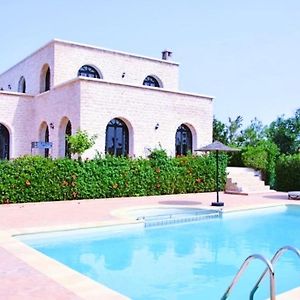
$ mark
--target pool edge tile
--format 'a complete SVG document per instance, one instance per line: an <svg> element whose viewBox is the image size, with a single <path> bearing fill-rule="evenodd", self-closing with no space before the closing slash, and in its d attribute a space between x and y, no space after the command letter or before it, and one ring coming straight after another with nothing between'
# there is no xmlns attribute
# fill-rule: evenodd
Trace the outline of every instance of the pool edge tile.
<svg viewBox="0 0 300 300"><path fill-rule="evenodd" d="M101 299L120 300L128 300L131 299L89 278L43 254L18 240L4 232L0 231L0 245L1 247L33 268L44 275L53 280L63 287L72 292L77 296L85 300Z"/></svg>

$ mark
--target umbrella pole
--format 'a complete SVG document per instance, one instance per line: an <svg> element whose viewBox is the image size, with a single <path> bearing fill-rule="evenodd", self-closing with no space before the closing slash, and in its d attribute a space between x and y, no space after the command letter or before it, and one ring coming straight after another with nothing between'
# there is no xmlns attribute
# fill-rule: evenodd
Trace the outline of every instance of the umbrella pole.
<svg viewBox="0 0 300 300"><path fill-rule="evenodd" d="M216 186L217 198L217 202L212 202L211 206L224 206L224 203L223 202L219 202L219 152L217 149L216 154Z"/></svg>

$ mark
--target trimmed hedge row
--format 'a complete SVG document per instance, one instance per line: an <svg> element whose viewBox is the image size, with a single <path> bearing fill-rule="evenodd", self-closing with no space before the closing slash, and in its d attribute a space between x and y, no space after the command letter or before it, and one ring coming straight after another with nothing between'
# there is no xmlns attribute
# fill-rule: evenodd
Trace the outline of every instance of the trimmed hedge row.
<svg viewBox="0 0 300 300"><path fill-rule="evenodd" d="M300 189L300 153L292 155L284 155L280 156L276 164L276 186L277 190L282 191L299 191Z"/></svg>
<svg viewBox="0 0 300 300"><path fill-rule="evenodd" d="M108 156L102 159L97 159L80 162L68 159L52 159L35 156L22 157L11 161L0 161L0 203L14 203L73 199L103 198L133 196L159 195L166 194L191 193L215 191L215 175L216 163L214 154L206 156L191 156L170 158L161 150L152 153L150 159L133 159L122 157L114 157ZM219 163L220 186L224 188L225 180L225 172L227 163L226 156L221 155Z"/></svg>

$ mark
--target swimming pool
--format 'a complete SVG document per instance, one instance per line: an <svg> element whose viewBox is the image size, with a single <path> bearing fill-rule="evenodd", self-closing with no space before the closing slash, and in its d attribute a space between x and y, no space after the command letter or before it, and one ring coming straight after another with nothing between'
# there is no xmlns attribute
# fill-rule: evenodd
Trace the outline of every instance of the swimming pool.
<svg viewBox="0 0 300 300"><path fill-rule="evenodd" d="M300 248L300 208L293 206L280 206L282 207L260 209L243 212L225 213L220 218L206 219L198 222L167 226L146 228L139 226L91 229L22 236L17 237L34 248L97 281L133 299L141 300L166 299L220 299L245 258L254 253L259 253L270 259L277 249L288 244ZM276 289L278 293L300 286L300 259L293 253L285 253L275 266L276 274ZM250 291L259 276L266 266L259 261L253 261L228 299L247 299ZM255 299L268 299L268 280L266 279L255 295Z"/></svg>

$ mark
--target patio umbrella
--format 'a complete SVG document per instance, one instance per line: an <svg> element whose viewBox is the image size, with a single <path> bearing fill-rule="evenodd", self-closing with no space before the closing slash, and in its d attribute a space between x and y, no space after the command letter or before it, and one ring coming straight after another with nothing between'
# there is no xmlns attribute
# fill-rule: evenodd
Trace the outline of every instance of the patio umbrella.
<svg viewBox="0 0 300 300"><path fill-rule="evenodd" d="M232 148L225 145L218 141L214 141L214 142L208 145L194 151L212 152L211 151L217 152L216 153L216 184L217 200L216 202L212 202L211 206L224 206L224 203L219 201L219 153L220 151L225 152L230 152L241 151L238 149Z"/></svg>

